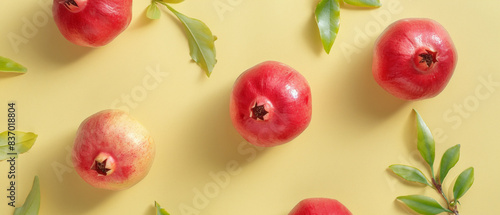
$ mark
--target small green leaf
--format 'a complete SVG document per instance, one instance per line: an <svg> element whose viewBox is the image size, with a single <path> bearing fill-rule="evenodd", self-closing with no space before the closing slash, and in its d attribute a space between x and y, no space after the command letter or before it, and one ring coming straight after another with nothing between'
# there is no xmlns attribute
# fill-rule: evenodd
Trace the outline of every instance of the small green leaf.
<svg viewBox="0 0 500 215"><path fill-rule="evenodd" d="M432 171L433 169L433 165L435 157L435 142L430 130L429 129L421 117L419 113L415 110L417 121L417 132L418 138L417 147L421 155L430 167ZM433 175L433 170L432 173Z"/></svg>
<svg viewBox="0 0 500 215"><path fill-rule="evenodd" d="M148 7L147 9L147 13L146 14L149 19L159 19L161 15L161 12L156 4L157 3L153 1Z"/></svg>
<svg viewBox="0 0 500 215"><path fill-rule="evenodd" d="M10 59L2 57L0 57L0 71L5 72L24 73L28 72L27 71L27 68L17 63Z"/></svg>
<svg viewBox="0 0 500 215"><path fill-rule="evenodd" d="M185 0L160 0L158 1L162 1L166 3L170 3L175 4L183 2Z"/></svg>
<svg viewBox="0 0 500 215"><path fill-rule="evenodd" d="M411 195L407 196L400 196L396 198L401 201L405 204L410 208L416 212L425 215L433 215L445 212L447 212L451 213L452 211L442 207L437 201L432 198L426 196L416 195Z"/></svg>
<svg viewBox="0 0 500 215"><path fill-rule="evenodd" d="M443 182L450 169L455 166L459 159L460 153L460 145L458 144L448 149L444 154L441 160L439 178L440 178L440 182Z"/></svg>
<svg viewBox="0 0 500 215"><path fill-rule="evenodd" d="M456 201L464 195L469 189L472 185L474 181L474 171L473 167L470 167L462 172L458 177L455 183L453 190L454 197Z"/></svg>
<svg viewBox="0 0 500 215"><path fill-rule="evenodd" d="M39 211L40 205L40 196L41 198L40 192L40 188L38 176L35 176L33 184L30 192L23 205L23 206L16 208L14 212L14 215L37 215Z"/></svg>
<svg viewBox="0 0 500 215"><path fill-rule="evenodd" d="M180 13L165 3L161 3L164 5L177 16L182 23L185 28L185 30L188 40L190 50L190 54L193 60L205 71L207 76L210 77L211 74L214 67L217 62L216 57L215 45L214 44L216 37L212 35L212 33L208 27L202 21L188 17Z"/></svg>
<svg viewBox="0 0 500 215"><path fill-rule="evenodd" d="M339 0L321 0L318 4L315 11L315 16L316 20L323 46L328 55L333 45L339 30L340 24L340 11Z"/></svg>
<svg viewBox="0 0 500 215"><path fill-rule="evenodd" d="M38 135L31 132L9 131L5 131L0 134L0 161L5 160L13 156L8 153L14 153L21 154L26 152L31 149L36 140ZM15 145L9 145L9 141L15 141Z"/></svg>
<svg viewBox="0 0 500 215"><path fill-rule="evenodd" d="M380 7L381 5L380 0L344 0L345 3L356 6L367 7Z"/></svg>
<svg viewBox="0 0 500 215"><path fill-rule="evenodd" d="M414 167L403 165L392 165L388 167L397 175L408 181L420 183L426 185L431 186L427 179L422 172L418 169Z"/></svg>
<svg viewBox="0 0 500 215"><path fill-rule="evenodd" d="M157 215L170 215L165 209L161 208L161 207L155 200L156 214Z"/></svg>

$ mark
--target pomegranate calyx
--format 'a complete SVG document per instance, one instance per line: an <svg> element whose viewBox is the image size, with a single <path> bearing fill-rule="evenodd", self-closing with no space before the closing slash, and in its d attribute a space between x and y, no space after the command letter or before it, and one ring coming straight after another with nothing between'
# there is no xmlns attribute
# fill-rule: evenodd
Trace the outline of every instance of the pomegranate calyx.
<svg viewBox="0 0 500 215"><path fill-rule="evenodd" d="M103 175L106 176L108 171L112 170L108 168L106 168L106 165L107 159L103 160L105 161L100 162L96 160L92 166L91 169L96 171L99 175Z"/></svg>
<svg viewBox="0 0 500 215"><path fill-rule="evenodd" d="M437 57L437 52L432 51L428 50L424 50L428 53L424 53L418 55L421 57L423 57L422 58L419 63L426 63L428 67L431 67L432 64L438 62Z"/></svg>
<svg viewBox="0 0 500 215"><path fill-rule="evenodd" d="M75 0L63 0L59 2L64 5L68 10L71 10L71 7L79 7L77 3L76 4Z"/></svg>
<svg viewBox="0 0 500 215"><path fill-rule="evenodd" d="M94 160L90 169L95 170L98 174L98 176L106 176L111 175L114 171L116 166L115 161L112 156L111 156L107 153L101 152Z"/></svg>
<svg viewBox="0 0 500 215"><path fill-rule="evenodd" d="M264 116L269 113L265 108L264 105L259 105L256 103L255 102L255 106L251 108L252 110L252 112L251 117L256 120L258 119L263 120L264 120Z"/></svg>
<svg viewBox="0 0 500 215"><path fill-rule="evenodd" d="M67 10L73 13L76 13L81 11L85 8L87 4L87 0L60 0L59 3L63 5Z"/></svg>

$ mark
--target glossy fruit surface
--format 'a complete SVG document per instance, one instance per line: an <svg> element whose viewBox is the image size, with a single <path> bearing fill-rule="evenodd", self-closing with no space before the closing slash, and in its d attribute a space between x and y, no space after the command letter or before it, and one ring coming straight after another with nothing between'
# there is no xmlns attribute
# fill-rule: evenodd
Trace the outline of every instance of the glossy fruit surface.
<svg viewBox="0 0 500 215"><path fill-rule="evenodd" d="M72 152L72 158L74 167L78 173L86 182L95 187L112 190L122 190L130 187L142 180L148 173L154 159L155 151L155 146L152 138L144 126L123 111L117 110L104 110L93 115L84 120L78 129Z"/></svg>
<svg viewBox="0 0 500 215"><path fill-rule="evenodd" d="M309 198L301 201L293 208L289 215L353 215L343 204L338 201L334 199L326 198Z"/></svg>
<svg viewBox="0 0 500 215"><path fill-rule="evenodd" d="M234 126L243 138L254 145L266 147L279 145L290 141L303 132L309 124L311 119L312 109L311 90L305 78L294 69L282 63L274 61L268 61L259 64L243 72L237 79L234 84L230 100L230 114Z"/></svg>
<svg viewBox="0 0 500 215"><path fill-rule="evenodd" d="M109 43L128 27L132 17L132 0L53 0L53 16L59 30L66 39L73 43L81 46L96 47L103 46Z"/></svg>
<svg viewBox="0 0 500 215"><path fill-rule="evenodd" d="M406 100L416 100L430 98L435 96L442 92L451 78L457 63L457 53L451 38L446 30L437 22L430 19L410 18L397 21L389 26L385 30L376 41L373 56L372 72L375 79L378 84L387 91L397 97Z"/></svg>

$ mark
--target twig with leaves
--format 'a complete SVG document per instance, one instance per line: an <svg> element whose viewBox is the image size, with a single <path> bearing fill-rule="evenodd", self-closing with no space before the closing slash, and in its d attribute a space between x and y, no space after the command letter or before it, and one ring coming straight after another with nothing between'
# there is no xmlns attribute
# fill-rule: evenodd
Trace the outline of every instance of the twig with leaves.
<svg viewBox="0 0 500 215"><path fill-rule="evenodd" d="M160 11L157 4L160 4L165 6L180 20L184 27L185 32L188 40L191 58L205 71L209 78L217 62L216 58L216 54L215 47L214 43L217 38L214 36L206 24L199 20L188 17L177 11L168 4L169 3L173 4L183 2L183 0L151 0L151 4L148 6L146 14L148 18L153 19L159 19L161 15Z"/></svg>
<svg viewBox="0 0 500 215"><path fill-rule="evenodd" d="M443 189L443 182L449 171L455 166L459 159L460 155L460 145L455 145L447 150L442 157L440 165L439 173L435 173L433 164L435 159L435 142L430 130L425 123L418 112L414 109L417 120L417 134L418 138L417 145L418 150L429 167L431 177L431 181L418 169L414 167L405 165L397 164L388 166L395 174L408 181L425 185L436 190L446 203L444 207L434 199L426 196L418 195L399 196L397 199L419 214L432 215L445 212L450 214L459 215L458 206L460 198L467 192L474 182L474 171L473 167L468 168L460 174L455 182L453 189L453 199L447 196Z"/></svg>

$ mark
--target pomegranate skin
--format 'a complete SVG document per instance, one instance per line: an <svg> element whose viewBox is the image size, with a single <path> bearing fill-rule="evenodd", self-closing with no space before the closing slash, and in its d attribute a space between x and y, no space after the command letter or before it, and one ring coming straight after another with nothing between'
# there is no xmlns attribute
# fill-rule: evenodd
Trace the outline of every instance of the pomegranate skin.
<svg viewBox="0 0 500 215"><path fill-rule="evenodd" d="M132 0L53 0L53 15L56 25L63 36L69 41L77 45L89 47L99 47L108 44L127 28L131 21L132 17ZM70 2L74 2L80 7L75 7ZM65 5L71 5L67 8Z"/></svg>
<svg viewBox="0 0 500 215"><path fill-rule="evenodd" d="M152 138L146 128L137 121L129 116L126 112L119 110L105 110L92 115L84 120L78 129L73 148L72 157L74 168L84 181L93 186L99 188L111 190L122 190L130 187L134 185L144 178L148 173L154 159L155 153L155 146ZM101 162L106 159L105 165L106 169L106 173L97 171L96 164L97 161Z"/></svg>
<svg viewBox="0 0 500 215"><path fill-rule="evenodd" d="M443 91L453 74L457 61L457 53L451 38L446 30L437 22L431 19L419 18L409 18L396 21L386 28L376 41L373 56L372 72L375 80L380 86L393 95L404 100L420 100L434 97Z"/></svg>
<svg viewBox="0 0 500 215"><path fill-rule="evenodd" d="M303 132L309 124L311 120L312 109L311 90L306 80L302 75L292 68L282 63L274 61L268 61L259 64L247 70L240 75L234 83L230 99L230 115L234 126L243 138L254 145L264 147L269 147L287 143Z"/></svg>
<svg viewBox="0 0 500 215"><path fill-rule="evenodd" d="M334 199L324 198L309 198L301 201L293 208L289 215L352 215L352 213L342 204L338 201Z"/></svg>

